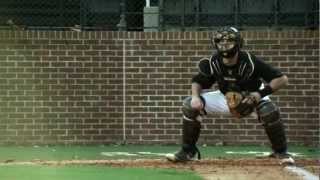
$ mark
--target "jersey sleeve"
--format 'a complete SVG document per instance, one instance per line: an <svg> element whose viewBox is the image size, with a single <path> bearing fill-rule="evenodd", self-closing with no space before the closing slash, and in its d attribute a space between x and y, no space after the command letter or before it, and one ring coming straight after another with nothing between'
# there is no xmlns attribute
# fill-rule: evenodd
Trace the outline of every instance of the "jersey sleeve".
<svg viewBox="0 0 320 180"><path fill-rule="evenodd" d="M214 77L212 76L205 76L200 73L198 74L194 76L193 75L192 82L193 83L198 83L201 87L203 89L207 89L211 88L211 87L215 82L216 81Z"/></svg>
<svg viewBox="0 0 320 180"><path fill-rule="evenodd" d="M274 67L269 64L268 64L262 60L258 58L254 57L255 61L255 71L257 75L265 81L269 83L271 81L276 78L281 77L283 74L279 69Z"/></svg>

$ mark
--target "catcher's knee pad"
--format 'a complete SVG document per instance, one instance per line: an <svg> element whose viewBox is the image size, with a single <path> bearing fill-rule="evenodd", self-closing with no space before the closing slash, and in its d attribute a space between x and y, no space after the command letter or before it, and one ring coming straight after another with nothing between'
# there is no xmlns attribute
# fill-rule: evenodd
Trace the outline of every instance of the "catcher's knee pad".
<svg viewBox="0 0 320 180"><path fill-rule="evenodd" d="M258 114L259 120L263 125L265 129L267 135L272 145L272 149L276 152L279 153L283 153L287 151L287 144L285 132L285 128L282 121L281 120L280 116L280 112L277 106L270 101L264 101L260 102L257 108L257 112Z"/></svg>
<svg viewBox="0 0 320 180"><path fill-rule="evenodd" d="M280 113L278 107L270 101L261 101L258 106L257 108L258 118L259 116L259 121L265 126L269 126L278 121L280 121Z"/></svg>
<svg viewBox="0 0 320 180"><path fill-rule="evenodd" d="M198 110L195 109L191 107L191 101L192 97L188 97L184 99L183 104L182 110L184 118L185 119L191 121L197 120L199 116L200 115L204 114ZM205 104L204 101L204 100L201 96L202 103Z"/></svg>

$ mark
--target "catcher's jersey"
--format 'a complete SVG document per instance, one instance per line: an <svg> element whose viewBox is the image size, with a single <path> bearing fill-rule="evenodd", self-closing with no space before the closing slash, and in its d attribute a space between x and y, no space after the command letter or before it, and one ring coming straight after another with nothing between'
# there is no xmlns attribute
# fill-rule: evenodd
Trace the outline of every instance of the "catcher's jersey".
<svg viewBox="0 0 320 180"><path fill-rule="evenodd" d="M222 60L222 57L217 54L210 57L210 76L205 76L200 73L193 77L192 81L200 84L203 89L207 89L211 87L215 83L217 83L220 91L224 94L229 91L247 91L252 92L258 90L262 83L262 81L269 82L273 79L279 77L283 75L280 70L273 67L261 60L256 57L248 52L240 51L238 56L238 60L237 64L230 66L225 65Z"/></svg>

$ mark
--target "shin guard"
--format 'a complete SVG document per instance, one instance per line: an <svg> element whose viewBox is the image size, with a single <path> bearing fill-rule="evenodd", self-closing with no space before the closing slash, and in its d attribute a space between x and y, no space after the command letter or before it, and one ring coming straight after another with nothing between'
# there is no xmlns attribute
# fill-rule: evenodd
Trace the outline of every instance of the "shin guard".
<svg viewBox="0 0 320 180"><path fill-rule="evenodd" d="M187 152L192 152L190 153L194 154L198 153L198 159L200 159L200 153L196 145L200 135L201 123L198 121L191 121L183 119L183 129L182 142L182 146L183 150Z"/></svg>
<svg viewBox="0 0 320 180"><path fill-rule="evenodd" d="M277 153L286 153L287 149L287 142L284 124L283 123L280 118L280 114L279 110L272 102L268 101L263 101L259 103L257 110L260 122L262 122L263 125L265 129L265 131L269 139L272 146L273 151Z"/></svg>
<svg viewBox="0 0 320 180"><path fill-rule="evenodd" d="M272 124L264 125L266 133L271 143L273 151L277 153L286 153L287 149L287 142L284 125L283 124L281 120L278 120L278 121Z"/></svg>

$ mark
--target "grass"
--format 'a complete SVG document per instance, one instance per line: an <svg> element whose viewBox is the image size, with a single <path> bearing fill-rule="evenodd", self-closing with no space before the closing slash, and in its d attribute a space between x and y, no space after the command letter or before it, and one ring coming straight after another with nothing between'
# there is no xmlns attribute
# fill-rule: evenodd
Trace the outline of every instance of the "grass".
<svg viewBox="0 0 320 180"><path fill-rule="evenodd" d="M155 169L133 168L118 168L98 166L60 166L56 167L52 166L44 166L34 165L30 166L22 165L17 165L13 166L4 166L0 168L0 179L15 180L33 180L37 179L46 180L74 180L72 179L81 180L100 180L104 179L127 180L162 180L166 179L175 180L201 180L201 177L192 172L188 171L179 171L168 169Z"/></svg>
<svg viewBox="0 0 320 180"><path fill-rule="evenodd" d="M177 151L181 147L177 146L165 146L155 145L151 146L139 145L131 145L119 146L112 145L108 146L39 146L30 146L26 147L20 146L4 146L0 147L0 161L12 160L17 161L42 160L83 160L87 159L91 160L108 159L130 159L146 158L150 159L155 158L163 158L163 154ZM240 152L262 152L269 153L271 148L263 146L209 146L207 147L199 147L202 154L203 158L236 157L252 157L257 154L244 154ZM319 149L300 146L292 146L289 150L294 153L300 153L305 158L315 158L319 157L320 151ZM131 156L117 154L113 156L107 156L102 153L109 153L112 152L125 152L132 154ZM149 152L152 154L142 154L139 152ZM232 152L236 152L233 154L227 154L227 152Z"/></svg>

